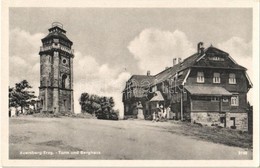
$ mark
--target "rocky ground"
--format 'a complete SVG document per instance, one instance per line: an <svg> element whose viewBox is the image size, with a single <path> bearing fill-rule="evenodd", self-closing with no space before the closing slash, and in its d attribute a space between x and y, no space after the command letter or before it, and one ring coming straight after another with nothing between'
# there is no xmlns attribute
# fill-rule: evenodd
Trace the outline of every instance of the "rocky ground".
<svg viewBox="0 0 260 168"><path fill-rule="evenodd" d="M79 118L64 117L60 118L40 118L32 117L24 117L10 118L9 153L10 159L114 159L118 160L123 159L132 159L136 160L143 159L170 160L195 160L208 159L213 160L248 159L252 159L252 136L238 131L222 130L206 127L201 127L193 124L181 123L176 121L162 122L156 122L136 120L123 120L115 121Z"/></svg>

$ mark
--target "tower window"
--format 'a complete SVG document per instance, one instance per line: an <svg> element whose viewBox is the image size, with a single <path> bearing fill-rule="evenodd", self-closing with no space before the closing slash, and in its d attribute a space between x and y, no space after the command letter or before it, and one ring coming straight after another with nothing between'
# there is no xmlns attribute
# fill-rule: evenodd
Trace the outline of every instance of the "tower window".
<svg viewBox="0 0 260 168"><path fill-rule="evenodd" d="M66 84L67 75L65 73L62 77L62 88L65 88Z"/></svg>
<svg viewBox="0 0 260 168"><path fill-rule="evenodd" d="M63 63L65 64L67 62L66 59L63 59Z"/></svg>
<svg viewBox="0 0 260 168"><path fill-rule="evenodd" d="M214 73L213 76L213 83L220 83L220 73Z"/></svg>
<svg viewBox="0 0 260 168"><path fill-rule="evenodd" d="M54 39L54 41L53 39L54 43L59 43L59 39Z"/></svg>

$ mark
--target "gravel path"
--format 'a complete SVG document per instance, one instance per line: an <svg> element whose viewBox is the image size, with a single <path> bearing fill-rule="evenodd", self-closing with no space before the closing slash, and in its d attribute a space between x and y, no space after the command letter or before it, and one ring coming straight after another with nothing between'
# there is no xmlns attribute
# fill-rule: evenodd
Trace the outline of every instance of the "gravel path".
<svg viewBox="0 0 260 168"><path fill-rule="evenodd" d="M196 138L167 131L167 127L178 130L179 124L163 122L153 123L149 121L128 120L114 121L73 118L12 118L10 121L10 159L114 159L118 160L123 159L146 160L146 159L161 160L213 160L252 159L252 151L242 148L228 146L200 140Z"/></svg>

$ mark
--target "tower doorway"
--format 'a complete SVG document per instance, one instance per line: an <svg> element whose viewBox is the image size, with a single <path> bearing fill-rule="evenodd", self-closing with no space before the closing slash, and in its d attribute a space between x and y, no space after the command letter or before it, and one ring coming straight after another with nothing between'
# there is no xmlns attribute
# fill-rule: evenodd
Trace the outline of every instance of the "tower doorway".
<svg viewBox="0 0 260 168"><path fill-rule="evenodd" d="M63 103L64 109L64 111L67 111L67 102L65 98Z"/></svg>
<svg viewBox="0 0 260 168"><path fill-rule="evenodd" d="M67 75L65 74L63 75L62 76L62 88L65 88L66 84Z"/></svg>

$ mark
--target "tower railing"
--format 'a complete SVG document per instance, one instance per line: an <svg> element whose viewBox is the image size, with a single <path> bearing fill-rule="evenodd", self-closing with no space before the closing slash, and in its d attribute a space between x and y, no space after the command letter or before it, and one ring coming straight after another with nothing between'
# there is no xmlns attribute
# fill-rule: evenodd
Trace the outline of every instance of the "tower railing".
<svg viewBox="0 0 260 168"><path fill-rule="evenodd" d="M46 51L53 49L59 49L63 51L67 52L71 54L74 54L74 49L70 49L66 47L59 44L52 44L54 45L44 46L40 46L40 50L41 52Z"/></svg>
<svg viewBox="0 0 260 168"><path fill-rule="evenodd" d="M52 25L52 27L56 27L55 26L62 28L60 29L63 29L63 24L62 24L59 22L53 22Z"/></svg>

